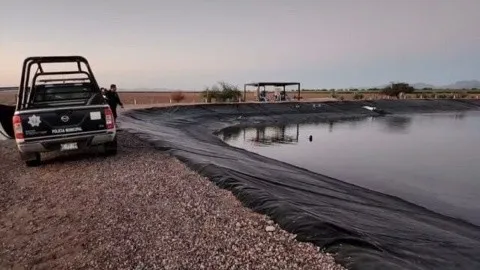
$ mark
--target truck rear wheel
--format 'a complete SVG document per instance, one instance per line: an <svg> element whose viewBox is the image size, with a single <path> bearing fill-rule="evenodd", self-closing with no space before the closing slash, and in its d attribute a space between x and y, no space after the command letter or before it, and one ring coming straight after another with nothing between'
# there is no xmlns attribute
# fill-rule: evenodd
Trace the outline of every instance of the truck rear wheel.
<svg viewBox="0 0 480 270"><path fill-rule="evenodd" d="M41 157L40 153L35 153L31 156L33 156L33 158L26 160L25 161L26 166L30 167L34 167L42 165L41 164Z"/></svg>
<svg viewBox="0 0 480 270"><path fill-rule="evenodd" d="M117 153L117 138L115 137L116 138L112 141L104 144L105 152L105 154L109 156L118 154Z"/></svg>

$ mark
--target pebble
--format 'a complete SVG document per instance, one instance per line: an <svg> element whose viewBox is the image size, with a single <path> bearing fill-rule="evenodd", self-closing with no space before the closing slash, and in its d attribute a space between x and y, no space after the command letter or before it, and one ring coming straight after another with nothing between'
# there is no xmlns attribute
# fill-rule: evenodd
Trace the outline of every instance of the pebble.
<svg viewBox="0 0 480 270"><path fill-rule="evenodd" d="M336 264L332 256L319 252L313 244L286 239L289 234L276 227L274 221L243 207L231 192L219 188L209 180L194 173L178 160L150 147L124 131L119 134L119 151L115 157L92 156L67 159L63 156L47 155L48 162L37 168L26 168L20 160L13 141L0 141L0 214L0 224L6 224L0 232L2 247L0 261L2 265L25 265L29 268L56 269L159 269L230 269L235 267L239 269L321 269L344 270L342 266ZM33 222L37 229L30 231L29 222ZM26 238L24 230L29 230Z"/></svg>
<svg viewBox="0 0 480 270"><path fill-rule="evenodd" d="M274 232L275 231L275 227L273 226L266 226L265 229L267 232Z"/></svg>

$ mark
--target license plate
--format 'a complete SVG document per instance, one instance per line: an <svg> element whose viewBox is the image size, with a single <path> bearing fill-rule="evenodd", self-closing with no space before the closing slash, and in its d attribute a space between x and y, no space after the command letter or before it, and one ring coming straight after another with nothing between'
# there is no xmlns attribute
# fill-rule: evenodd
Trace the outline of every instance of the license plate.
<svg viewBox="0 0 480 270"><path fill-rule="evenodd" d="M76 142L74 143L69 143L61 144L61 151L75 150L78 149L78 146Z"/></svg>

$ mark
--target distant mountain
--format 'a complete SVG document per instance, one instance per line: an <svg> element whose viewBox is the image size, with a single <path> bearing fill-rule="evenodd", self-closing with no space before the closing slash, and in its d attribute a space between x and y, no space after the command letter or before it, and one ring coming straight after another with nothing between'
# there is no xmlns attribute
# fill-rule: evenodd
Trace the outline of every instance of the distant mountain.
<svg viewBox="0 0 480 270"><path fill-rule="evenodd" d="M0 87L0 91L11 91L16 90L19 88L17 87Z"/></svg>
<svg viewBox="0 0 480 270"><path fill-rule="evenodd" d="M465 81L458 81L452 84L441 87L441 88L450 89L471 89L473 88L480 89L480 81L476 80L467 80Z"/></svg>
<svg viewBox="0 0 480 270"><path fill-rule="evenodd" d="M471 89L473 88L480 89L480 81L476 80L466 80L462 81L458 81L454 83L448 85L438 86L430 84L424 83L416 83L410 84L416 89L422 89L426 88L437 89L449 89L454 90Z"/></svg>
<svg viewBox="0 0 480 270"><path fill-rule="evenodd" d="M480 81L475 80L471 80L469 81L459 81L451 84L445 85L436 85L425 83L420 82L418 83L410 83L411 86L416 89L422 89L426 88L437 89L449 89L454 90L471 89L473 88L480 89ZM391 84L384 84L386 85L377 86L377 88L383 88L388 86Z"/></svg>

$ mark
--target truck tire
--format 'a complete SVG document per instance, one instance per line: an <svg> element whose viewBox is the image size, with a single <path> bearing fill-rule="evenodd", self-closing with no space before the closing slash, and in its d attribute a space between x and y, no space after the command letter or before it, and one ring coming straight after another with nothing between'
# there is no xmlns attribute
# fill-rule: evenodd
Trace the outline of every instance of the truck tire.
<svg viewBox="0 0 480 270"><path fill-rule="evenodd" d="M41 165L41 157L40 153L35 153L33 154L34 158L32 159L25 160L25 163L27 167L36 167Z"/></svg>
<svg viewBox="0 0 480 270"><path fill-rule="evenodd" d="M117 153L117 138L115 137L116 138L112 141L104 144L105 152L106 155L109 156L116 155Z"/></svg>

